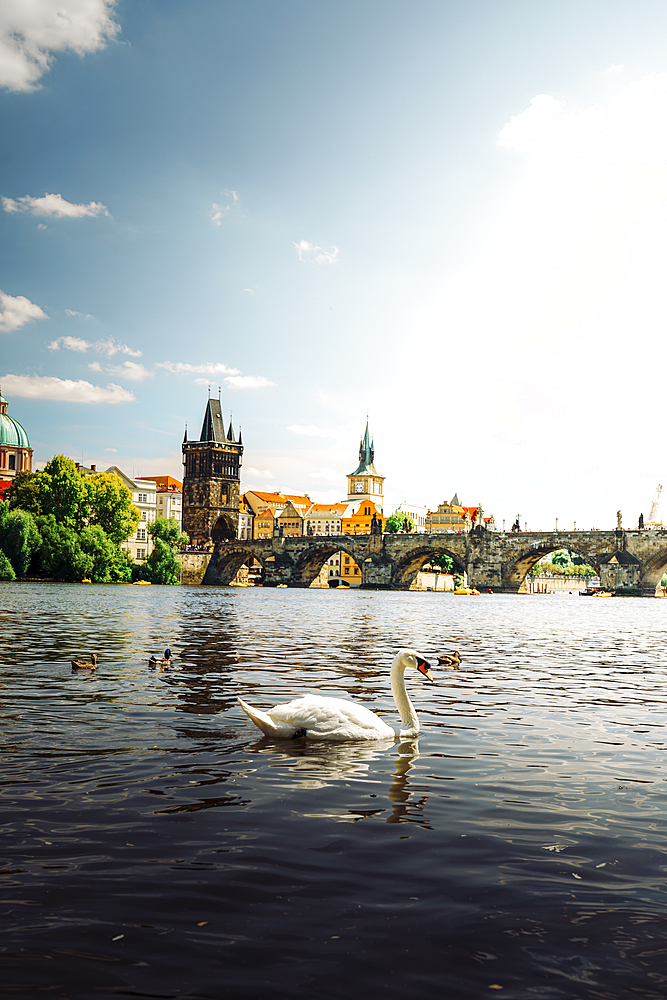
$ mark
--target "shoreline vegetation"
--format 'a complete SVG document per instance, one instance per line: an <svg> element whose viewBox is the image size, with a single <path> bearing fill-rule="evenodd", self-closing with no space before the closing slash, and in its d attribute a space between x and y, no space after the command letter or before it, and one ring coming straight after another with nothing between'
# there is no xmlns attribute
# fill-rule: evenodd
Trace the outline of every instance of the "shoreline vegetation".
<svg viewBox="0 0 667 1000"><path fill-rule="evenodd" d="M113 473L82 474L71 459L59 454L53 458L41 472L21 472L15 478L0 505L0 581L31 580L62 582L129 583L141 580L158 584L179 584L181 566L177 549L190 541L174 519L158 518L146 527L155 547L144 564L135 564L122 545L137 529L141 515L127 486Z"/></svg>

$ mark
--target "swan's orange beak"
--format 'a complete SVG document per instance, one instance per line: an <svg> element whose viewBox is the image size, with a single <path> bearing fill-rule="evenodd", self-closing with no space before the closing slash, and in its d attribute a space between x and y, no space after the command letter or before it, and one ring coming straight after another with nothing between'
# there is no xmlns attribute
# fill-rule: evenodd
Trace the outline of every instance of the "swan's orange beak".
<svg viewBox="0 0 667 1000"><path fill-rule="evenodd" d="M430 664L426 661L420 657L417 657L417 669L428 679L432 681L433 679L429 671Z"/></svg>

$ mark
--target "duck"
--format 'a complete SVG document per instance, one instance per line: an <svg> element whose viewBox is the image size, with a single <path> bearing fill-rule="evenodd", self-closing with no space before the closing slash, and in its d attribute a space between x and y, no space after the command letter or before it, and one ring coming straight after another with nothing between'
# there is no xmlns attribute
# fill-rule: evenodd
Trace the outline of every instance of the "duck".
<svg viewBox="0 0 667 1000"><path fill-rule="evenodd" d="M453 655L443 655L438 657L438 664L442 665L458 667L461 661L461 657L458 651L455 651Z"/></svg>
<svg viewBox="0 0 667 1000"><path fill-rule="evenodd" d="M93 652L89 654L91 658L90 661L79 660L75 659L70 662L73 669L89 669L93 670L97 669L98 663L97 664L98 654Z"/></svg>
<svg viewBox="0 0 667 1000"><path fill-rule="evenodd" d="M166 648L164 654L164 658L158 658L153 655L149 658L149 665L153 667L160 665L167 665L172 662L172 654L170 648Z"/></svg>
<svg viewBox="0 0 667 1000"><path fill-rule="evenodd" d="M390 673L392 694L401 719L402 728L392 727L368 708L347 700L310 694L287 703L274 706L266 713L247 704L241 697L237 699L245 713L265 735L280 739L346 740L377 740L415 738L420 730L419 720L406 690L404 674L408 668L417 670L430 681L434 680L429 671L430 664L414 650L408 648L399 650L392 663Z"/></svg>

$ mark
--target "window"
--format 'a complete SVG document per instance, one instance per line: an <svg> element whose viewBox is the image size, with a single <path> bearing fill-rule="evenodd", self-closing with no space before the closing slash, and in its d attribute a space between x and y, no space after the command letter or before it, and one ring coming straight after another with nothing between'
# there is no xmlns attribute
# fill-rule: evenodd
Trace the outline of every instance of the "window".
<svg viewBox="0 0 667 1000"><path fill-rule="evenodd" d="M359 574L359 568L355 566L354 570L354 574L357 575Z"/></svg>
<svg viewBox="0 0 667 1000"><path fill-rule="evenodd" d="M140 527L137 531L137 539L143 541L147 540L146 539L146 530Z"/></svg>
<svg viewBox="0 0 667 1000"><path fill-rule="evenodd" d="M145 548L138 548L137 551L137 559L144 559L145 557Z"/></svg>
<svg viewBox="0 0 667 1000"><path fill-rule="evenodd" d="M350 569L349 571L349 567L345 567L345 575L349 575Z"/></svg>
<svg viewBox="0 0 667 1000"><path fill-rule="evenodd" d="M350 560L350 558L351 557L347 556L345 558L345 563L348 564L349 564Z"/></svg>
<svg viewBox="0 0 667 1000"><path fill-rule="evenodd" d="M16 457L14 454L10 454L8 458L8 468L11 470L15 470L16 466Z"/></svg>
<svg viewBox="0 0 667 1000"><path fill-rule="evenodd" d="M148 512L144 511L141 514L141 520L145 522L146 520L147 522L147 513Z"/></svg>

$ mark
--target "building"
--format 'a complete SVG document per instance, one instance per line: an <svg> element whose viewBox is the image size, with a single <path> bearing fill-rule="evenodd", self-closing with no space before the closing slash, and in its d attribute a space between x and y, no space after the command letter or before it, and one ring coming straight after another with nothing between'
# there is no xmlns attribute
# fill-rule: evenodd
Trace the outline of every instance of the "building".
<svg viewBox="0 0 667 1000"><path fill-rule="evenodd" d="M313 504L304 515L304 534L318 536L330 536L342 534L342 520L350 505L346 503L336 504Z"/></svg>
<svg viewBox="0 0 667 1000"><path fill-rule="evenodd" d="M175 519L180 527L182 523L182 483L169 476L148 476L146 477L136 477L136 481L150 481L155 482L157 489L157 516L169 519Z"/></svg>
<svg viewBox="0 0 667 1000"><path fill-rule="evenodd" d="M20 471L32 471L32 464L33 452L26 432L22 425L8 414L8 402L0 393L0 495L11 485L11 481Z"/></svg>
<svg viewBox="0 0 667 1000"><path fill-rule="evenodd" d="M152 480L131 479L116 466L112 466L105 470L108 474L116 474L131 492L134 505L139 509L141 518L135 533L126 540L121 547L129 552L134 562L141 563L149 556L153 548L152 540L148 532L148 526L157 518L157 505L156 501L157 491L156 483Z"/></svg>
<svg viewBox="0 0 667 1000"><path fill-rule="evenodd" d="M383 485L385 477L381 476L374 467L374 443L369 436L368 419L364 436L361 440L359 450L359 463L356 469L348 475L348 501L361 500L374 501L377 509L381 515L383 507Z"/></svg>
<svg viewBox="0 0 667 1000"><path fill-rule="evenodd" d="M370 534L374 517L381 522L383 528L385 521L382 516L381 509L378 509L374 501L367 499L354 503L350 503L346 512L342 519L342 534Z"/></svg>
<svg viewBox="0 0 667 1000"><path fill-rule="evenodd" d="M458 533L468 531L481 522L488 530L496 530L494 516L485 516L481 505L473 506L461 505L456 494L449 503L444 502L439 505L436 512L428 511L424 528L427 533L441 533L454 532Z"/></svg>
<svg viewBox="0 0 667 1000"><path fill-rule="evenodd" d="M244 495L240 498L239 505L239 514L238 539L245 539L249 540L253 539L254 514Z"/></svg>
<svg viewBox="0 0 667 1000"><path fill-rule="evenodd" d="M409 503L405 501L398 506L394 512L396 514L407 514L412 521L413 525L413 531L416 533L424 533L426 530L426 523L429 513L426 507Z"/></svg>
<svg viewBox="0 0 667 1000"><path fill-rule="evenodd" d="M193 545L208 547L216 542L234 540L238 537L240 492L240 470L243 452L243 446L240 432L237 440L230 420L229 429L225 432L220 400L212 400L209 396L199 440L189 440L186 429L182 447L184 469L182 529L187 533Z"/></svg>
<svg viewBox="0 0 667 1000"><path fill-rule="evenodd" d="M360 586L362 582L362 575L359 567L354 558L346 553L340 552L340 580L344 585L347 584L352 587Z"/></svg>
<svg viewBox="0 0 667 1000"><path fill-rule="evenodd" d="M278 526L283 537L291 537L304 535L304 520L296 506L290 500L284 507L276 516L275 522Z"/></svg>
<svg viewBox="0 0 667 1000"><path fill-rule="evenodd" d="M261 513L254 515L253 522L253 537L256 539L264 539L272 537L274 531L275 513L272 508L269 507L264 509Z"/></svg>
<svg viewBox="0 0 667 1000"><path fill-rule="evenodd" d="M292 503L302 517L312 505L312 501L308 495L290 495L277 492L264 492L249 490L244 495L255 516L262 513L270 507L278 515L288 503Z"/></svg>

